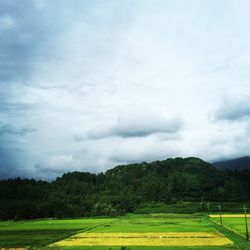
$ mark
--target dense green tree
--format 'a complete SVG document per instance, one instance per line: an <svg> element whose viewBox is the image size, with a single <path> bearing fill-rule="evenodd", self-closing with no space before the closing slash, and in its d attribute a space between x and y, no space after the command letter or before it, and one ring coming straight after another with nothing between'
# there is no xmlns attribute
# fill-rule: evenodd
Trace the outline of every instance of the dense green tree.
<svg viewBox="0 0 250 250"><path fill-rule="evenodd" d="M138 208L140 208L145 204L161 204L174 203L178 201L200 201L201 198L211 201L225 201L236 202L243 201L245 202L250 200L250 170L238 171L221 170L217 169L210 164L197 158L190 157L185 159L181 158L169 159L162 161L157 161L150 163L143 162L139 164L131 164L122 166L118 166L104 173L96 174L81 172L66 173L51 182L40 181L19 178L0 181L0 219L28 219L50 217L73 217L97 215L109 215L114 216L133 211Z"/></svg>

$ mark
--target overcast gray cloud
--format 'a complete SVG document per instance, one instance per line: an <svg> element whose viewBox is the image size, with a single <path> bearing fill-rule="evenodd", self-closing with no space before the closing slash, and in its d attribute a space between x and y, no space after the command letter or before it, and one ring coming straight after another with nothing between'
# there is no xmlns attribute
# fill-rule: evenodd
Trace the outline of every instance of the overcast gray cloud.
<svg viewBox="0 0 250 250"><path fill-rule="evenodd" d="M124 138L137 137L143 137L155 134L163 133L164 134L174 134L179 132L182 126L182 121L179 119L169 119L169 117L164 117L164 114L150 114L150 112L144 113L136 113L131 110L125 114L121 114L118 118L116 122L112 125L108 127L101 127L91 130L87 132L87 138L92 139L100 139L109 137L116 136Z"/></svg>
<svg viewBox="0 0 250 250"><path fill-rule="evenodd" d="M24 128L26 127L20 128L18 128L13 126L9 124L6 124L0 127L0 136L2 135L11 134L9 135L25 136L27 134L35 131L35 129L29 128Z"/></svg>
<svg viewBox="0 0 250 250"><path fill-rule="evenodd" d="M0 1L0 160L0 178L20 175L45 179L54 177L64 172L74 170L96 172L103 171L118 164L180 156L196 156L211 161L249 154L250 143L249 134L250 53L249 14L250 3L246 0L199 1L169 0L110 0L106 1L92 0L21 0Z"/></svg>
<svg viewBox="0 0 250 250"><path fill-rule="evenodd" d="M236 121L244 119L250 117L250 97L244 97L243 95L243 99L237 100L233 99L233 98L225 100L224 101L216 110L215 113L215 119L221 120Z"/></svg>

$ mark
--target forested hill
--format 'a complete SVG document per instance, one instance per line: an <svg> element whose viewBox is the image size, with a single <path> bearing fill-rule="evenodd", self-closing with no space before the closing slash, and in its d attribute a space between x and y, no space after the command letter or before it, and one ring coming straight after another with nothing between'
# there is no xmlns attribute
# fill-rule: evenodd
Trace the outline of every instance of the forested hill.
<svg viewBox="0 0 250 250"><path fill-rule="evenodd" d="M190 157L185 159L181 158L170 159L148 163L131 164L122 166L118 166L113 169L109 170L105 173L95 174L80 172L67 173L50 183L49 182L24 179L19 178L0 181L0 219L14 219L52 217L73 217L95 215L114 215L133 211L144 204L155 202L169 204L178 201L200 201L202 197L207 201L250 201L250 170L238 171L221 170L217 169L212 165L197 158Z"/></svg>

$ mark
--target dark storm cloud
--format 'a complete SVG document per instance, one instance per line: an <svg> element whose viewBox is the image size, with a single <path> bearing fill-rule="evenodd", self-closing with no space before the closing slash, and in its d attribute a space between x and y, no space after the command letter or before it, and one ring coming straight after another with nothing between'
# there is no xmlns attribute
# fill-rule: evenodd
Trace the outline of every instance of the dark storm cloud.
<svg viewBox="0 0 250 250"><path fill-rule="evenodd" d="M34 104L30 105L32 104L19 103L15 103L3 102L0 101L0 112L21 112L26 111L32 109L33 106L33 109L35 105Z"/></svg>
<svg viewBox="0 0 250 250"><path fill-rule="evenodd" d="M214 117L216 120L220 120L235 121L250 117L250 99L249 97L239 101L230 100L232 101L225 101L219 106L215 112Z"/></svg>
<svg viewBox="0 0 250 250"><path fill-rule="evenodd" d="M4 179L18 176L20 173L18 167L17 160L15 156L15 152L12 150L7 146L0 143L0 179ZM18 153L17 151L16 153Z"/></svg>
<svg viewBox="0 0 250 250"><path fill-rule="evenodd" d="M40 61L46 60L46 54L50 47L47 46L55 29L60 29L56 22L52 22L52 18L56 19L56 15L61 12L53 13L51 9L47 8L45 12L36 7L36 1L38 4L38 1L25 0L23 1L2 1L0 11L0 82L15 81L21 81L29 79Z"/></svg>
<svg viewBox="0 0 250 250"><path fill-rule="evenodd" d="M22 161L24 153L25 155L25 150L21 148L17 147L17 145L16 138L26 136L26 135L35 131L35 129L27 127L19 127L8 124L3 124L5 125L0 126L0 179L10 178L20 176L24 176L26 169L22 167Z"/></svg>
<svg viewBox="0 0 250 250"><path fill-rule="evenodd" d="M0 13L2 20L9 18L9 20L12 20L12 25L8 26L8 22L2 22L2 28L0 34L0 78L1 82L5 82L11 80L20 80L26 78L30 68L29 65L30 59L35 48L37 42L33 41L37 39L35 39L31 42L28 42L34 34L32 30L28 30L28 28L24 20L28 18L23 16L25 15L24 8L26 9L26 5L17 4L14 6L10 4L6 4L1 7L1 11Z"/></svg>
<svg viewBox="0 0 250 250"><path fill-rule="evenodd" d="M13 126L9 124L4 124L6 125L0 126L0 136L5 135L11 134L9 135L24 136L28 134L28 133L32 133L32 132L36 131L36 130L32 128L28 128L24 127L20 128Z"/></svg>

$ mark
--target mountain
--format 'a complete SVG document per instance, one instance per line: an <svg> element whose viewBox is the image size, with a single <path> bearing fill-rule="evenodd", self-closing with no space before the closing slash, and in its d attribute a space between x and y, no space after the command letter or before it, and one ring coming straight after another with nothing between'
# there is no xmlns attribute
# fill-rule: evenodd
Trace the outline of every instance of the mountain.
<svg viewBox="0 0 250 250"><path fill-rule="evenodd" d="M4 180L0 181L0 219L25 219L59 217L76 217L98 215L119 215L128 212L132 212L149 204L174 204L177 202L200 202L201 200L219 202L244 202L250 200L250 170L240 171L222 170L217 168L211 164L195 157L177 158L160 161L156 161L149 163L145 162L118 166L103 173L95 174L83 172L76 172L66 173L51 182L41 181L20 178Z"/></svg>
<svg viewBox="0 0 250 250"><path fill-rule="evenodd" d="M245 156L247 157L244 157L233 159L222 161L220 161L212 163L214 166L220 169L238 170L242 170L246 169L250 170L250 158L249 156Z"/></svg>

